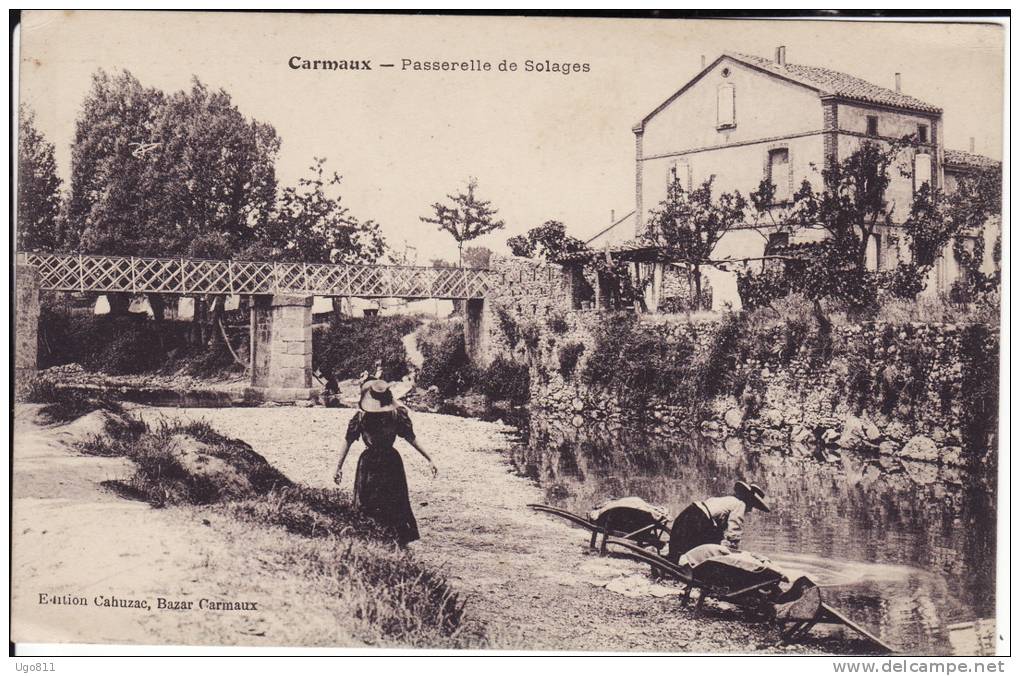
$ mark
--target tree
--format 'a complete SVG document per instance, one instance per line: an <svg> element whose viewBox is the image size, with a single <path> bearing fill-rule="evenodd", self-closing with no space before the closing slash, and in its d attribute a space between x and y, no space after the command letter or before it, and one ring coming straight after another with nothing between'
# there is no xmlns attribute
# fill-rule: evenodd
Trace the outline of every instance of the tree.
<svg viewBox="0 0 1020 676"><path fill-rule="evenodd" d="M343 202L340 192L342 177L336 172L326 175L326 158L315 158L309 169L310 176L299 179L297 187L288 187L283 190L276 211L260 231L255 246L245 250L245 257L280 261L347 264L373 264L385 253L386 245L378 223L370 219L363 221L354 216Z"/></svg>
<svg viewBox="0 0 1020 676"><path fill-rule="evenodd" d="M146 88L127 70L112 76L101 70L93 76L92 87L81 107L72 148L71 194L68 206L68 219L74 245L86 252L139 255L194 255L196 247L226 258L254 240L257 229L265 224L271 214L276 196L275 159L281 141L272 127L244 117L224 90L212 91L195 78L190 90L167 94L155 88Z"/></svg>
<svg viewBox="0 0 1020 676"><path fill-rule="evenodd" d="M386 252L386 245L379 224L370 219L363 221L354 216L343 202L340 192L343 177L335 171L328 175L325 170L326 158L316 158L309 168L310 176L298 180L298 187L286 187L281 196L275 214L260 231L256 243L244 251L244 257L277 261L344 264L369 264L377 262ZM333 298L334 316L339 319L342 315L341 298Z"/></svg>
<svg viewBox="0 0 1020 676"><path fill-rule="evenodd" d="M953 244L954 257L966 273L964 282L967 292L993 289L999 282L999 265L1001 261L1001 226L990 255L997 268L992 274L986 274L981 270L985 257L985 228L990 218L1000 215L1002 210L1002 184L1001 165L983 169L961 180L949 199L947 209L952 219L960 224L959 231L954 235Z"/></svg>
<svg viewBox="0 0 1020 676"><path fill-rule="evenodd" d="M667 249L669 257L687 264L694 278L696 299L701 299L701 268L705 265L714 265L711 256L717 244L730 229L743 222L747 201L739 192L723 193L715 200L712 195L713 177L708 178L697 188L691 191L685 190L679 177L674 175L667 188L667 197L651 212L650 225L652 235Z"/></svg>
<svg viewBox="0 0 1020 676"><path fill-rule="evenodd" d="M866 141L844 160L822 170L825 188L822 192L816 192L809 182L805 182L795 196L793 215L801 227L819 226L828 232L833 248L858 274L866 270L867 249L877 228L891 224L893 208L887 204L886 193L891 180L889 171L904 147L910 143L910 138L884 145Z"/></svg>
<svg viewBox="0 0 1020 676"><path fill-rule="evenodd" d="M467 268L488 268L491 258L493 252L487 247L479 246L481 247L466 247L463 251L463 261Z"/></svg>
<svg viewBox="0 0 1020 676"><path fill-rule="evenodd" d="M17 249L24 251L53 251L63 244L60 229L60 180L57 175L53 144L47 141L35 125L35 113L23 104L19 109L18 152L17 223Z"/></svg>
<svg viewBox="0 0 1020 676"><path fill-rule="evenodd" d="M463 266L463 246L465 241L469 241L504 227L503 221L496 219L497 210L492 207L490 201L479 199L476 194L479 182L474 177L468 179L466 191L447 196L451 204L436 202L431 205L434 215L420 217L421 221L438 226L438 230L448 232L457 242L459 264Z"/></svg>
<svg viewBox="0 0 1020 676"><path fill-rule="evenodd" d="M507 244L514 256L528 257L539 256L547 260L555 260L564 254L590 250L583 241L567 234L565 226L561 221L549 220L541 225L531 229L524 235L517 235L507 240Z"/></svg>

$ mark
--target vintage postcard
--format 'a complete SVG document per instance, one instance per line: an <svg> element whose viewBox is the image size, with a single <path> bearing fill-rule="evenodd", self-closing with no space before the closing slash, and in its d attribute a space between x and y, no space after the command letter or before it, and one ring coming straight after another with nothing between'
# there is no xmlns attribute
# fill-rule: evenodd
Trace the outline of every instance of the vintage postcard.
<svg viewBox="0 0 1020 676"><path fill-rule="evenodd" d="M12 463L12 645L44 643L653 652L714 654L991 656L1010 652L1004 591L1008 484L999 482L1001 285L1009 260L1003 206L1005 24L992 22L754 20L200 12L24 11L16 38L15 364Z"/></svg>

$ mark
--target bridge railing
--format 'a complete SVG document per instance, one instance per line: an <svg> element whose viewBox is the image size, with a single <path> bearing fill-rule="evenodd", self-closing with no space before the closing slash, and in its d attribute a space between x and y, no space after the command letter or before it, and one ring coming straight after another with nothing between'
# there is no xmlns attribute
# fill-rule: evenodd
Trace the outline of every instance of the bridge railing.
<svg viewBox="0 0 1020 676"><path fill-rule="evenodd" d="M413 266L353 265L270 262L37 253L21 253L18 261L33 266L40 272L40 285L43 290L89 292L161 293L185 295L200 294L286 294L372 298L441 299L464 299L485 297L492 285L491 273L484 269L419 267Z"/></svg>

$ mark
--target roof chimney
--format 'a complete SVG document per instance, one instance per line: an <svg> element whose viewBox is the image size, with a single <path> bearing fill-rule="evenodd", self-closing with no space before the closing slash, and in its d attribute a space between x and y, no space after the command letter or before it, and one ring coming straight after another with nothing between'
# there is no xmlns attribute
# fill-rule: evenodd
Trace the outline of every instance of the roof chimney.
<svg viewBox="0 0 1020 676"><path fill-rule="evenodd" d="M780 46L776 48L775 57L775 62L779 65L786 65L786 46Z"/></svg>
<svg viewBox="0 0 1020 676"><path fill-rule="evenodd" d="M897 72L895 74L895 91L898 93L902 92L901 73Z"/></svg>
<svg viewBox="0 0 1020 676"><path fill-rule="evenodd" d="M969 151L972 153L976 152L975 151L975 138L970 136L969 141Z"/></svg>
<svg viewBox="0 0 1020 676"><path fill-rule="evenodd" d="M611 217L610 222L611 224L615 224L616 220L615 215L615 209L611 209Z"/></svg>
<svg viewBox="0 0 1020 676"><path fill-rule="evenodd" d="M700 58L701 62L701 69L703 70L706 66L706 57L703 53Z"/></svg>

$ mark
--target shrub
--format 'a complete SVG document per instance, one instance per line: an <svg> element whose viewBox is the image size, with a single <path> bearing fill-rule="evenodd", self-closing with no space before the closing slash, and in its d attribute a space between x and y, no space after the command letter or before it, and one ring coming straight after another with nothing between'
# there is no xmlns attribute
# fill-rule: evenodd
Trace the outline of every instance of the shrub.
<svg viewBox="0 0 1020 676"><path fill-rule="evenodd" d="M418 385L426 388L435 386L443 397L450 397L462 394L470 389L476 381L476 372L466 352L462 320L458 320L432 322L419 336L419 348L423 356L423 363L417 379Z"/></svg>
<svg viewBox="0 0 1020 676"><path fill-rule="evenodd" d="M977 323L966 326L961 335L961 434L964 448L971 457L978 458L989 450L989 439L997 430L999 391L999 341L998 334L990 330L987 325Z"/></svg>
<svg viewBox="0 0 1020 676"><path fill-rule="evenodd" d="M566 343L561 347L558 354L559 366L559 372L565 378L569 378L573 375L580 357L585 350L584 344L578 342Z"/></svg>
<svg viewBox="0 0 1020 676"><path fill-rule="evenodd" d="M36 377L29 384L22 396L25 402L43 404L41 412L50 422L65 422L74 420L95 410L105 410L119 414L123 413L123 406L103 392L95 392L77 388L59 387L51 381Z"/></svg>
<svg viewBox="0 0 1020 676"><path fill-rule="evenodd" d="M405 315L395 315L334 320L325 328L317 328L313 333L313 367L323 373L332 374L338 379L357 378L364 372L374 375L377 362L381 363L382 377L388 380L399 380L408 373L407 355L402 339L407 335L414 332L422 322L419 318Z"/></svg>
<svg viewBox="0 0 1020 676"><path fill-rule="evenodd" d="M812 326L812 320L801 317L790 317L784 322L783 331L783 342L780 356L782 363L789 363L792 358L796 356L802 346L806 345L811 334Z"/></svg>
<svg viewBox="0 0 1020 676"><path fill-rule="evenodd" d="M650 397L687 401L691 397L682 390L690 384L694 345L687 339L667 340L652 327L640 325L631 312L607 316L596 331L596 345L587 362L583 375L586 382L612 388L635 408L645 408Z"/></svg>
<svg viewBox="0 0 1020 676"><path fill-rule="evenodd" d="M156 322L141 314L122 316L100 315L70 315L65 312L44 307L40 310L39 331L39 366L43 368L70 363L78 363L88 370L101 371L112 374L134 374L153 371L165 364L168 353L187 347L186 338L191 326L189 322L169 321Z"/></svg>
<svg viewBox="0 0 1020 676"><path fill-rule="evenodd" d="M515 405L523 405L528 403L530 396L530 375L528 367L517 363L500 356L495 359L484 372L480 382L480 386L483 393L492 400L501 401L509 401Z"/></svg>
<svg viewBox="0 0 1020 676"><path fill-rule="evenodd" d="M562 313L554 313L547 321L548 328L555 334L562 335L569 331L569 325L565 317Z"/></svg>
<svg viewBox="0 0 1020 676"><path fill-rule="evenodd" d="M517 323L506 308L499 306L496 310L496 316L502 332L506 338L508 345L512 348L516 346L520 339L520 332Z"/></svg>

